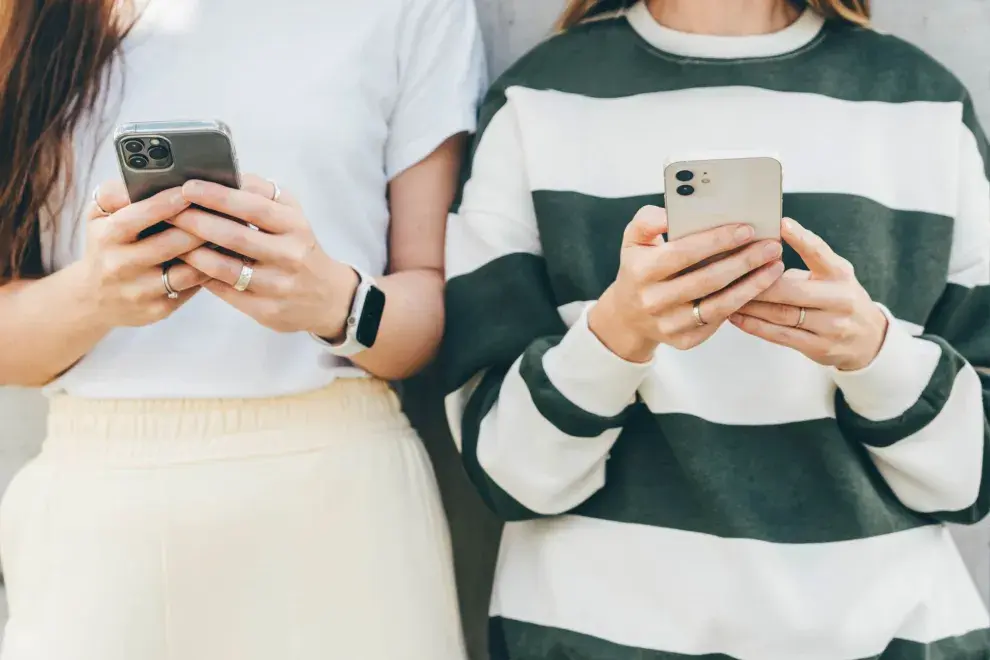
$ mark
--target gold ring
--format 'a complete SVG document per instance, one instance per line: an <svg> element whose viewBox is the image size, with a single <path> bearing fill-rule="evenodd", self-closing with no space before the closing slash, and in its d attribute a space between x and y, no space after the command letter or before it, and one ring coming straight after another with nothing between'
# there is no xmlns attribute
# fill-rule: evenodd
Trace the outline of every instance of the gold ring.
<svg viewBox="0 0 990 660"><path fill-rule="evenodd" d="M799 328L805 323L807 311L805 307L799 307L799 318L797 322L793 327L795 328Z"/></svg>
<svg viewBox="0 0 990 660"><path fill-rule="evenodd" d="M242 266L239 276L233 287L237 292L243 292L247 290L250 285L254 272L254 268L245 262Z"/></svg>
<svg viewBox="0 0 990 660"><path fill-rule="evenodd" d="M703 318L700 307L701 301L699 300L694 302L692 310L697 327L702 327L708 324Z"/></svg>
<svg viewBox="0 0 990 660"><path fill-rule="evenodd" d="M177 300L180 294L172 288L169 279L169 271L171 267L170 265L165 265L162 270L162 280L167 298L170 300Z"/></svg>
<svg viewBox="0 0 990 660"><path fill-rule="evenodd" d="M103 208L99 202L98 197L100 187L99 185L93 190L92 197L92 201L96 208L103 216L107 216L112 215Z"/></svg>

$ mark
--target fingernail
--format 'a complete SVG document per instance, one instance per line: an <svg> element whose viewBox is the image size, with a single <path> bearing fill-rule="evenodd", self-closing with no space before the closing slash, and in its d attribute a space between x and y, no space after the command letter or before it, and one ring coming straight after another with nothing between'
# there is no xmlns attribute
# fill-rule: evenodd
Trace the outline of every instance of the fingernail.
<svg viewBox="0 0 990 660"><path fill-rule="evenodd" d="M795 228L794 224L792 220L788 218L783 218L782 222L783 228L791 232Z"/></svg>
<svg viewBox="0 0 990 660"><path fill-rule="evenodd" d="M780 255L782 251L781 245L775 242L765 245L764 252L765 256L769 258L774 258Z"/></svg>
<svg viewBox="0 0 990 660"><path fill-rule="evenodd" d="M203 187L201 182L195 180L191 180L186 182L183 186L183 191L192 194L200 193L202 191Z"/></svg>
<svg viewBox="0 0 990 660"><path fill-rule="evenodd" d="M751 239L754 234L754 229L750 226L744 226L736 230L735 234L735 238L739 241L745 241Z"/></svg>
<svg viewBox="0 0 990 660"><path fill-rule="evenodd" d="M182 188L174 192L170 197L169 201L170 205L182 205L186 203L183 193Z"/></svg>
<svg viewBox="0 0 990 660"><path fill-rule="evenodd" d="M729 318L730 322L736 325L740 324L742 322L742 318L741 315L737 314L732 314Z"/></svg>

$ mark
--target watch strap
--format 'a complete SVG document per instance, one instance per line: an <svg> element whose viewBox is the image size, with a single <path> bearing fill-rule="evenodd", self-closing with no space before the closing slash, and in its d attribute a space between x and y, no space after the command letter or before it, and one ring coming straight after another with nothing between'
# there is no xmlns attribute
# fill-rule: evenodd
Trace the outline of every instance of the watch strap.
<svg viewBox="0 0 990 660"><path fill-rule="evenodd" d="M364 345L358 340L357 333L358 327L362 317L369 290L377 286L374 278L354 266L350 266L358 276L358 284L353 297L350 310L344 326L344 336L342 340L336 343L312 333L309 334L334 355L341 357L350 357L370 348Z"/></svg>

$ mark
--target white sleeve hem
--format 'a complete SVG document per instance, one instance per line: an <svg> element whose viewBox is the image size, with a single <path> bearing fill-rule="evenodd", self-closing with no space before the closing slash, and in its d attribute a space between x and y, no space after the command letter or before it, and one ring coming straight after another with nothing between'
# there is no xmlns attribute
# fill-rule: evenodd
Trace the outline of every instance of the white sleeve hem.
<svg viewBox="0 0 990 660"><path fill-rule="evenodd" d="M436 121L432 129L418 137L400 145L389 148L385 159L387 180L390 182L402 173L426 159L448 139L461 133L473 133L477 127L477 120L473 111L465 111L453 114L444 120Z"/></svg>
<svg viewBox="0 0 990 660"><path fill-rule="evenodd" d="M876 358L865 368L855 371L842 371L834 368L830 369L833 380L842 392L848 405L856 414L875 422L890 420L902 415L918 401L931 380L943 351L939 345L921 338L913 337L882 305L881 307L888 319L887 335Z"/></svg>
<svg viewBox="0 0 990 660"><path fill-rule="evenodd" d="M593 305L589 305L557 346L547 351L543 359L543 366L549 380L560 393L575 405L588 412L604 417L611 417L617 415L635 400L636 393L653 366L653 360L646 363L636 363L625 360L608 349L594 334L588 325L588 314Z"/></svg>

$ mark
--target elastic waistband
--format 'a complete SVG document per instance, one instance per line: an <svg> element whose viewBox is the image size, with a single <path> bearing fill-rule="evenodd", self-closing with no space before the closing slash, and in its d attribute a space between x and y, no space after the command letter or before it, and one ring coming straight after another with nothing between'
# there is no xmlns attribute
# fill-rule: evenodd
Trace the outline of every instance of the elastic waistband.
<svg viewBox="0 0 990 660"><path fill-rule="evenodd" d="M321 448L347 437L369 437L409 429L409 422L402 412L398 398L386 382L368 378L356 379L339 379L326 388L298 395L258 399L106 400L56 396L50 402L47 437L42 450L42 457L79 460L90 458L124 463L190 461L261 454L281 454Z"/></svg>

